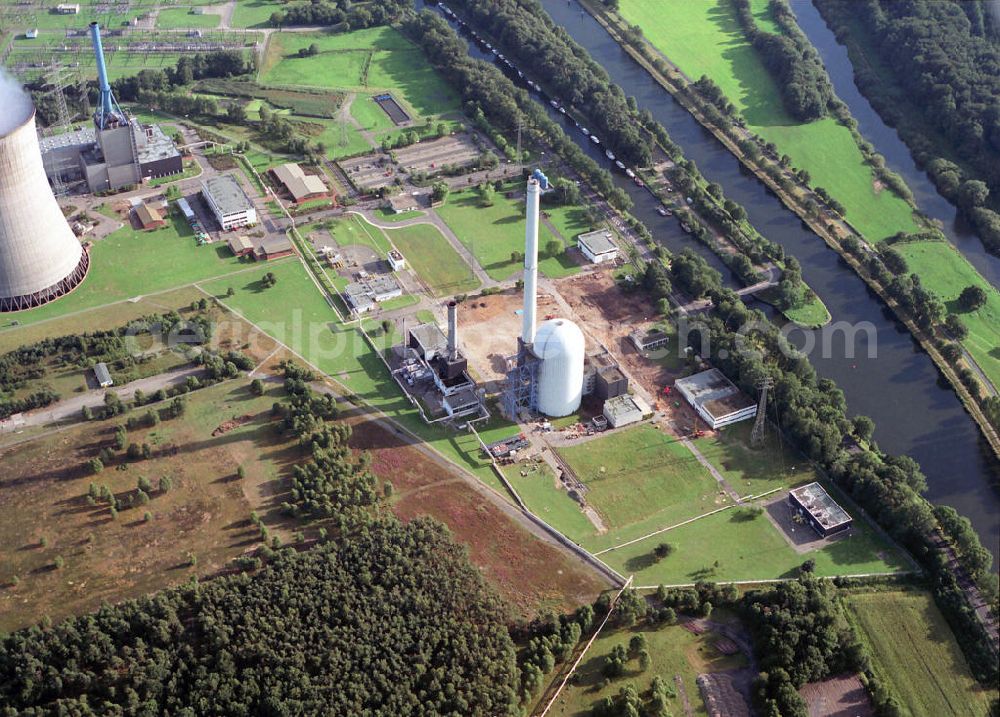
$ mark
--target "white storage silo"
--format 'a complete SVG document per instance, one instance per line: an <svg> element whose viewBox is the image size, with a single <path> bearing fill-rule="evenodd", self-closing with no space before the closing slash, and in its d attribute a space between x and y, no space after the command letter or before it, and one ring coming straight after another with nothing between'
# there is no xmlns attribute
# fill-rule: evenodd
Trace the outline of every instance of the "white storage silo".
<svg viewBox="0 0 1000 717"><path fill-rule="evenodd" d="M54 197L44 171L35 128L35 113L29 97L8 78L0 78L0 100L4 105L4 116L0 121L0 311L15 311L38 306L73 290L85 276L89 265L89 257L71 230Z"/></svg>
<svg viewBox="0 0 1000 717"><path fill-rule="evenodd" d="M537 329L531 350L540 361L537 378L538 386L538 411L546 416L559 417L571 414L579 408L582 396L585 350L585 340L582 332L576 324L566 319L552 319L541 324Z"/></svg>

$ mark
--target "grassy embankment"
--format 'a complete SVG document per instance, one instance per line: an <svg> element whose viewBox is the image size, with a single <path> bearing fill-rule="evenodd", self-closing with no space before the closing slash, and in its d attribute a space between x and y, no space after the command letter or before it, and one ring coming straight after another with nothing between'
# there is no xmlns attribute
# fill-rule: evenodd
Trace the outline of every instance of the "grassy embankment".
<svg viewBox="0 0 1000 717"><path fill-rule="evenodd" d="M750 130L776 145L779 153L789 155L793 167L809 171L812 186L821 186L844 205L848 221L869 241L875 244L898 232L915 232L921 228L909 204L887 189L881 189L849 130L830 117L808 123L797 122L784 111L778 87L743 33L731 5L725 0L688 5L668 4L657 6L635 0L622 0L621 13L627 22L639 25L647 39L691 78L708 75L724 92L745 119ZM994 295L993 306L1000 306L1000 297L959 253L938 251L938 259L949 266L939 271L954 278L947 282L932 282L930 288L946 302L966 285L975 283ZM979 346L995 344L998 325L990 326L992 310L968 322L971 337L964 344L978 361L985 356ZM996 361L986 361L982 368L996 385L1000 380ZM756 17L766 13L758 2L754 7ZM970 283L959 286L954 283L960 277Z"/></svg>
<svg viewBox="0 0 1000 717"><path fill-rule="evenodd" d="M872 656L874 671L893 688L895 694L910 714L944 716L987 715L991 696L972 676L960 647L929 593L921 590L850 594L844 598L848 618Z"/></svg>

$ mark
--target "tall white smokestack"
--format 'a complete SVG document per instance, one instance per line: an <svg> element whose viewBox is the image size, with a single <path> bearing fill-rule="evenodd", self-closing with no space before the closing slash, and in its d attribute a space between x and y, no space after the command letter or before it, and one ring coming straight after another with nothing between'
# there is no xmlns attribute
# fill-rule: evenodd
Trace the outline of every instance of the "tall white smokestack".
<svg viewBox="0 0 1000 717"><path fill-rule="evenodd" d="M448 359L455 360L458 354L458 331L457 308L457 302L451 300L448 304Z"/></svg>
<svg viewBox="0 0 1000 717"><path fill-rule="evenodd" d="M71 291L83 279L89 266L89 258L70 229L51 191L44 171L35 129L35 115L30 99L15 81L0 72L0 161L0 311L16 311L40 305Z"/></svg>
<svg viewBox="0 0 1000 717"><path fill-rule="evenodd" d="M547 180L538 169L527 181L526 224L523 289L524 293L524 301L522 331L522 342L526 345L533 344L537 326L537 296L538 242L538 231L540 198L543 188L547 188Z"/></svg>

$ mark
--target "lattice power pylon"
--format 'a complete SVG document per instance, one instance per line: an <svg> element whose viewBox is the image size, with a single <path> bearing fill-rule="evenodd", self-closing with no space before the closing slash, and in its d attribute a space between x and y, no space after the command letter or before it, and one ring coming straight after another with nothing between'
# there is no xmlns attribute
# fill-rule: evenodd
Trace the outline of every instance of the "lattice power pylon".
<svg viewBox="0 0 1000 717"><path fill-rule="evenodd" d="M758 381L756 385L760 393L755 423L752 431L751 442L751 447L758 447L762 445L764 441L766 432L766 411L768 390L773 388L773 379L768 376Z"/></svg>

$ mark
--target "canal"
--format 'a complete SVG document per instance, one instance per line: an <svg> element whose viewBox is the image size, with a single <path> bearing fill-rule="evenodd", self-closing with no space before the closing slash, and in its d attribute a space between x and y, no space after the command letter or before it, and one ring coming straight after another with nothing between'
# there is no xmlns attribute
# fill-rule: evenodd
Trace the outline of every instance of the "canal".
<svg viewBox="0 0 1000 717"><path fill-rule="evenodd" d="M612 79L660 121L708 180L720 183L728 197L744 205L754 226L801 262L804 280L820 295L836 321L867 328L849 342L847 332L793 330L790 337L800 346L810 341L818 347L809 356L819 375L833 380L844 390L851 414L866 414L876 421L875 441L887 452L908 454L920 463L928 482L927 496L932 502L951 505L969 518L986 546L995 546L1000 538L1000 496L991 484L1000 479L1000 466L952 390L939 378L937 368L864 282L735 158L628 55L600 25L575 2L564 0L541 0L549 14L606 69ZM676 222L655 215L656 199L619 177L620 186L626 187L636 205L633 212L645 222L656 238L673 250L690 246L720 269L720 262L698 243L678 230ZM595 159L600 159L585 136L566 127L570 136ZM470 42L470 51L479 58L490 56Z"/></svg>
<svg viewBox="0 0 1000 717"><path fill-rule="evenodd" d="M793 0L792 4L801 28L818 51L830 76L837 94L849 107L861 133L885 158L887 167L902 176L913 192L918 208L929 217L939 222L942 230L948 238L993 286L1000 287L1000 257L989 254L981 241L959 214L955 206L939 193L925 172L918 167L909 150L896 131L884 122L855 84L852 64L845 46L838 43L834 34L810 0Z"/></svg>

